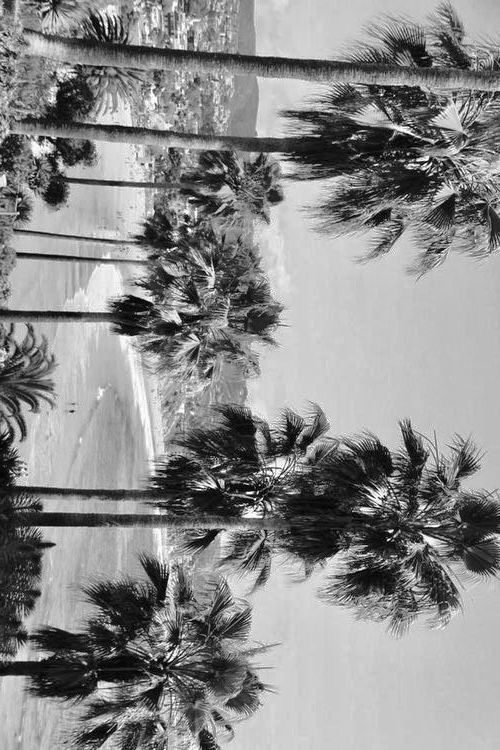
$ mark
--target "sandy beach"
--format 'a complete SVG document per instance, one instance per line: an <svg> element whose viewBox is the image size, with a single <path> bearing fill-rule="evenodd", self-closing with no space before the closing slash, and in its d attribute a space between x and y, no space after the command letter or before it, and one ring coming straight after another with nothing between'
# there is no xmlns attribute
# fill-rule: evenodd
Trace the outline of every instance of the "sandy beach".
<svg viewBox="0 0 500 750"><path fill-rule="evenodd" d="M37 332L46 334L59 365L54 374L57 398L56 408L43 407L40 414L28 415L29 438L19 447L28 467L27 483L81 487L139 487L147 476L151 459L163 450L154 376L144 371L140 358L129 340L111 334L106 325L62 323L36 327ZM61 627L76 626L86 608L77 587L93 576L123 576L137 570L137 553L165 551L166 536L149 529L47 529L46 537L57 544L45 555L40 597L28 627L51 624ZM79 263L20 261L13 274L11 306L29 309L103 309L108 298L121 292L128 276L136 272L133 266L118 267ZM136 233L144 217L145 191L130 189L91 188L74 185L68 206L55 213L37 205L30 226L44 230L121 237ZM21 680L8 680L0 684L0 707L1 745L4 750L44 748L57 745L66 712L59 705L38 701L25 695ZM99 164L84 175L120 179L130 176L136 155L131 147L112 144L99 149ZM72 245L64 241L50 242L27 238L17 247L45 252L63 250L77 254L102 254L102 246ZM86 505L86 510L110 510L109 503Z"/></svg>

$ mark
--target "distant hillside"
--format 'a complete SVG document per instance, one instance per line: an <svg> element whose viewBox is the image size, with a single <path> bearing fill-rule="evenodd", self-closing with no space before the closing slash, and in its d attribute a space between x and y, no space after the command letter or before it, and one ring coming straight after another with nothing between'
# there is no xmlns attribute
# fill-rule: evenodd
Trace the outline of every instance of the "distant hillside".
<svg viewBox="0 0 500 750"><path fill-rule="evenodd" d="M235 135L248 136L256 135L256 128L259 98L257 76L236 76L235 81L235 89L231 104L231 115L229 121L228 132ZM256 48L255 15L255 0L240 0L238 42L238 52L242 54L255 54Z"/></svg>

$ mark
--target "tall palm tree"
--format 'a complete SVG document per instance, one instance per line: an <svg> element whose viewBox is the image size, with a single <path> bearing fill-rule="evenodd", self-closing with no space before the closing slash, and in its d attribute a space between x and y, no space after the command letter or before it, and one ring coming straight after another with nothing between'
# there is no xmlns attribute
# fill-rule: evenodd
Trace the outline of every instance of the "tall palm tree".
<svg viewBox="0 0 500 750"><path fill-rule="evenodd" d="M25 337L20 342L16 340L14 327L11 325L5 336L2 346L2 360L0 364L0 430L6 430L11 439L18 429L21 440L25 439L27 433L25 420L22 411L25 405L33 412L38 412L43 401L53 407L54 401L54 382L49 378L56 366L54 356L49 353L46 337L37 337L32 326L28 323Z"/></svg>
<svg viewBox="0 0 500 750"><path fill-rule="evenodd" d="M336 441L326 435L329 428L325 414L316 406L306 419L288 409L273 427L243 407L218 407L209 427L194 429L178 439L170 456L159 462L150 484L151 496L140 495L167 515L77 514L26 512L18 517L18 525L82 525L125 524L166 525L179 530L191 527L196 534L186 543L189 550L205 549L229 529L222 562L254 574L256 586L264 584L269 576L271 560L276 553L285 554L302 565L307 575L319 565L328 567L327 579L320 593L330 603L353 608L359 617L386 622L392 633L403 634L417 617L428 617L433 625L444 626L461 607L461 597L456 582L496 575L500 566L500 500L496 494L461 487L479 469L480 458L473 442L456 437L447 456L418 434L408 420L401 422L402 445L392 452L371 433Z"/></svg>
<svg viewBox="0 0 500 750"><path fill-rule="evenodd" d="M143 181L99 179L62 176L63 181L71 184L162 190L180 190L203 214L230 217L245 215L269 221L269 208L283 200L283 193L280 183L280 168L278 163L262 153L253 160L240 160L235 152L208 152L200 153L197 169L184 175L177 181Z"/></svg>
<svg viewBox="0 0 500 750"><path fill-rule="evenodd" d="M308 421L287 409L276 428L253 416L248 409L222 407L220 422L211 428L195 430L179 440L185 455L168 457L158 468L151 486L177 496L177 501L165 500L165 508L178 514L217 513L232 518L247 514L284 521L288 525L243 531L232 537L224 561L256 574L256 585L267 581L272 553L284 552L301 561L307 574L317 565L330 564L330 573L321 593L327 601L354 608L358 616L387 622L391 631L401 635L418 616L429 616L436 625L444 626L462 605L455 578L496 575L500 566L500 501L496 494L465 490L460 485L479 469L479 452L471 441L456 438L447 457L413 430L409 421L401 422L402 446L392 452L374 436L368 434L336 442L324 437L329 426L323 413L317 407ZM219 534L215 528L191 541L191 549L199 549L211 544Z"/></svg>
<svg viewBox="0 0 500 750"><path fill-rule="evenodd" d="M225 73L239 75L255 75L266 78L291 78L326 83L369 84L391 86L416 86L434 89L500 91L500 77L497 71L480 69L417 67L402 67L394 63L355 61L322 60L256 56L249 55L154 48L136 45L106 43L85 39L67 38L47 35L26 28L23 33L26 54L74 64L75 60L82 65L151 71L156 70L197 71L205 73Z"/></svg>
<svg viewBox="0 0 500 750"><path fill-rule="evenodd" d="M40 661L14 662L0 665L0 675L23 675L29 679L29 691L37 696L82 702L83 710L72 733L72 747L91 749L109 740L122 747L157 747L188 738L203 750L220 735L233 735L232 722L252 715L259 709L266 686L260 679L252 658L265 648L252 648L248 642L251 624L251 610L247 603L236 600L223 578L195 590L191 574L185 566L167 566L155 558L143 555L140 559L147 580L104 581L87 586L84 590L94 611L80 632L72 632L49 626L40 629L29 639L38 649L48 655ZM98 689L104 681L108 687Z"/></svg>

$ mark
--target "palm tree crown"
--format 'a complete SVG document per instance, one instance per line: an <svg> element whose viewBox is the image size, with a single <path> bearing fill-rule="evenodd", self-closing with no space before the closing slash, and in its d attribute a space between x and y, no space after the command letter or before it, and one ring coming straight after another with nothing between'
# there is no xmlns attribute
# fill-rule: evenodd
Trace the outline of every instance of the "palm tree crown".
<svg viewBox="0 0 500 750"><path fill-rule="evenodd" d="M495 494L465 490L460 485L479 469L479 457L473 442L456 437L448 457L427 446L408 421L401 422L402 448L392 452L371 434L335 441L327 437L328 421L318 406L307 419L287 410L274 428L241 407L218 407L219 418L212 427L193 431L177 441L182 451L159 465L151 485L177 498L164 503L172 513L216 513L222 516L251 515L280 519L276 529L231 534L223 561L255 573L257 585L268 580L272 552L283 552L303 563L308 574L317 564L333 566L321 593L330 602L354 608L359 616L388 622L391 631L402 634L418 615L428 615L436 625L445 625L462 604L455 579L459 575L494 576L500 567L500 502ZM203 549L218 536L217 530L193 538L187 545L192 550Z"/></svg>
<svg viewBox="0 0 500 750"><path fill-rule="evenodd" d="M94 115L100 115L107 112L115 112L121 102L131 103L138 97L140 86L144 83L145 78L143 73L129 69L77 66L76 71L90 87L95 97ZM128 25L119 14L103 10L92 10L81 20L79 30L84 38L109 44L127 44L129 39Z"/></svg>
<svg viewBox="0 0 500 750"><path fill-rule="evenodd" d="M139 335L141 348L154 357L159 369L196 378L202 382L211 378L218 362L225 359L240 362L250 373L258 357L251 349L252 342L274 343L273 333L279 323L282 307L273 297L268 280L260 266L257 250L242 239L231 242L219 236L208 223L173 225L164 214L159 213L146 223L144 237L150 247L154 246L158 254L151 258L150 274L139 283L152 299L130 295L111 302L116 321L116 331L128 335Z"/></svg>
<svg viewBox="0 0 500 750"><path fill-rule="evenodd" d="M11 326L3 341L3 360L0 366L0 427L8 431L10 438L14 436L17 427L22 441L26 436L26 423L22 411L23 405L27 405L32 412L38 412L43 401L52 406L54 402L54 383L49 377L56 365L54 357L48 351L48 345L45 337L37 338L32 325L28 324L25 338L19 343L14 337L15 328Z"/></svg>
<svg viewBox="0 0 500 750"><path fill-rule="evenodd" d="M279 163L262 153L253 160L242 161L235 152L217 152L209 151L200 153L198 170L186 174L184 179L193 185L181 191L189 197L190 203L198 208L203 215L219 218L232 224L247 218L255 218L270 222L270 208L283 200L284 194L279 183L280 169Z"/></svg>
<svg viewBox="0 0 500 750"><path fill-rule="evenodd" d="M126 580L97 582L84 589L94 611L81 632L71 632L51 627L41 628L30 640L49 655L31 671L29 689L38 696L84 702L80 725L72 739L73 747L93 749L110 740L113 746L134 748L163 747L169 742L195 740L200 748L217 747L216 735L233 735L233 721L252 715L259 707L265 686L252 665L252 657L264 648L251 648L248 644L252 612L247 604L234 598L225 580L220 579L195 590L191 575L185 566L166 565L144 554L140 559L146 577L146 581Z"/></svg>
<svg viewBox="0 0 500 750"><path fill-rule="evenodd" d="M498 146L500 139L498 124L499 96L476 93L435 93L415 87L335 86L312 107L283 113L303 133L325 147L291 157L298 179L336 178L326 190L324 202L315 210L321 230L337 233L373 230L368 260L387 253L407 229L411 229L421 253L412 270L420 274L443 261L452 248L483 258L500 247L500 216L498 212ZM389 19L385 25L370 28L371 38L380 41L353 54L355 59L377 62L396 61L403 66L456 66L468 68L480 65L496 68L499 60L494 52L467 45L463 26L448 2L440 5L429 30L414 24Z"/></svg>

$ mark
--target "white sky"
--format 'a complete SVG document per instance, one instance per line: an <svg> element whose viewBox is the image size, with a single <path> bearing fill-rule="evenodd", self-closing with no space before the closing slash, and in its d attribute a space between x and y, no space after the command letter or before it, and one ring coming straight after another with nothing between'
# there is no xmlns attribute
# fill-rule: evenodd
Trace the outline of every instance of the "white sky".
<svg viewBox="0 0 500 750"><path fill-rule="evenodd" d="M357 241L333 241L315 234L302 207L318 199L317 185L288 185L286 201L276 211L271 231L263 235L262 244L270 259L274 282L286 300L288 328L280 333L281 348L262 357L262 376L252 385L252 404L270 417L282 406L303 407L307 399L317 400L329 414L335 431L342 433L371 428L392 445L397 437L396 420L409 415L419 429L430 433L435 429L444 445L454 433L472 434L487 452L479 482L490 488L500 485L500 402L498 395L500 364L500 257L481 264L457 256L418 283L404 274L412 250L402 242L397 253L382 262L361 266L352 262L362 249ZM465 612L445 632L418 630L402 641L391 640L379 626L354 622L349 614L321 604L314 598L314 584L292 585L285 570L278 570L265 590L255 598L254 629L261 640L284 642L265 662L275 666L268 679L279 689L253 720L238 727L237 748L307 749L382 750L491 750L498 746L500 679L500 642L497 635L500 618L500 584L484 584L465 595ZM416 13L420 19L435 6L427 0L417 5L407 0L309 0L257 0L258 53L330 58L359 33L362 25L379 12ZM277 111L313 93L310 85L290 82L260 82L261 102L258 131L262 134L278 133ZM499 26L500 8L495 0L457 1L455 5L471 30L486 35Z"/></svg>

